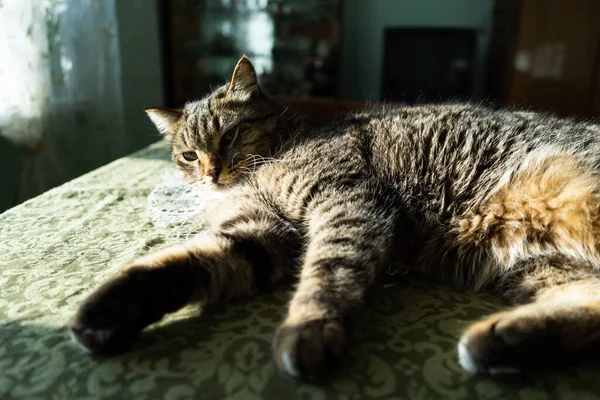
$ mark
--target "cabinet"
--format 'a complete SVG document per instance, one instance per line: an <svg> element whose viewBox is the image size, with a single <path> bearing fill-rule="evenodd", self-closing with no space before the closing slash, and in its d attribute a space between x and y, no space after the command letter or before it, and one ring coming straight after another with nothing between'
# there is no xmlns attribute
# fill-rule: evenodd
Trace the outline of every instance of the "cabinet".
<svg viewBox="0 0 600 400"><path fill-rule="evenodd" d="M203 97L214 88L228 81L234 66L242 54L246 54L252 61L257 71L261 85L271 95L297 99L336 99L339 91L339 48L341 0L173 0L162 2L163 28L163 40L168 106L180 106L187 101Z"/></svg>
<svg viewBox="0 0 600 400"><path fill-rule="evenodd" d="M597 20L600 15L600 2L596 0L523 0L521 10L518 36L510 70L512 75L508 93L508 103L513 106L530 108L564 116L600 117L600 25Z"/></svg>

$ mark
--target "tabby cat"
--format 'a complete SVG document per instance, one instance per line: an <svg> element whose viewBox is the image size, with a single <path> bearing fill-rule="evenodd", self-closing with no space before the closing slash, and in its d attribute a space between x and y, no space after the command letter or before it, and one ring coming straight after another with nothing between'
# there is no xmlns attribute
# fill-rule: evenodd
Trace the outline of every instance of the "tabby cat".
<svg viewBox="0 0 600 400"><path fill-rule="evenodd" d="M299 277L287 315L274 337L273 350L278 368L295 377L317 377L343 356L348 337L346 317L362 303L366 289L391 265L404 265L477 290L486 288L504 296L516 307L487 317L466 329L458 345L459 362L468 371L490 373L516 371L532 366L551 345L553 360L600 346L600 127L526 112L494 111L474 105L428 105L359 114L318 123L293 115L262 92L252 63L244 57L238 62L230 82L202 100L189 103L181 110L150 108L147 114L172 145L172 160L189 183L225 192L224 199L210 206L211 231L195 240L138 259L90 295L81 306L70 329L74 338L92 353L108 353L123 350L144 327L192 302L207 304L270 290L286 277Z"/></svg>

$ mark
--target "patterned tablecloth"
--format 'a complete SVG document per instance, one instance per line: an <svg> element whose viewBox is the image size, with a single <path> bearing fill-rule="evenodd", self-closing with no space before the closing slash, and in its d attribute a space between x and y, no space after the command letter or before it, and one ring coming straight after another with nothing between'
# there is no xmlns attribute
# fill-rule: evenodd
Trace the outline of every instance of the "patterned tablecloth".
<svg viewBox="0 0 600 400"><path fill-rule="evenodd" d="M395 285L380 285L369 294L366 307L356 315L353 342L344 370L321 384L300 383L281 375L270 358L270 340L283 313L289 289L246 301L228 304L201 311L190 308L147 330L130 353L114 358L96 359L84 353L71 342L65 328L81 300L122 265L142 254L169 245L170 240L154 228L149 216L148 195L164 173L172 170L165 145L156 144L48 192L0 215L0 398L57 399L127 398L132 399L394 399L542 399L553 398L576 399L594 398L600 391L599 366L590 364L502 380L471 376L458 366L455 345L460 332L469 322L497 309L496 305L476 295L461 293L449 287L407 275L397 276Z"/></svg>

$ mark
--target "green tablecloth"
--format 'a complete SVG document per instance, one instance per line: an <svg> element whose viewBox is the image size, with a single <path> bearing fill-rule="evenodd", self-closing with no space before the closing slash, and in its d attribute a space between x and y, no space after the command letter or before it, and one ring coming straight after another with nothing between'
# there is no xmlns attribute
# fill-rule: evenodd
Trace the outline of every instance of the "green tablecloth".
<svg viewBox="0 0 600 400"><path fill-rule="evenodd" d="M451 288L406 275L397 277L398 283L391 287L379 286L369 294L366 307L356 315L354 338L345 369L328 382L320 384L299 383L280 374L271 359L270 346L272 335L283 314L288 293L286 289L248 301L226 304L201 312L190 308L147 330L130 353L114 358L96 359L84 353L72 343L65 328L81 300L122 265L143 254L170 244L153 226L148 215L148 195L164 173L171 170L165 144L156 144L48 192L0 215L0 398L58 399L111 398L168 399L289 399L293 398L336 399L462 399L466 398L499 399L593 398L600 390L600 367L592 365L565 368L561 371L501 380L472 376L461 370L456 360L455 344L460 332L468 323L499 308L478 296L457 292Z"/></svg>

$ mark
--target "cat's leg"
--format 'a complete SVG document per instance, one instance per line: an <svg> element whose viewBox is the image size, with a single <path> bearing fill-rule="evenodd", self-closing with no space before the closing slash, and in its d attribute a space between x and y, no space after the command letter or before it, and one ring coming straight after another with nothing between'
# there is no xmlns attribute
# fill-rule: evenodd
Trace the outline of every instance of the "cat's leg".
<svg viewBox="0 0 600 400"><path fill-rule="evenodd" d="M308 243L298 285L290 303L287 315L276 333L273 345L274 356L279 368L288 374L297 377L315 377L342 357L347 339L345 321L351 311L362 303L364 293L379 271L391 243L394 219L389 210L387 214L370 201L367 195L356 193L331 194L318 205L310 215L308 229Z"/></svg>
<svg viewBox="0 0 600 400"><path fill-rule="evenodd" d="M536 257L521 261L509 273L502 277L497 287L508 300L519 303L526 303L510 310L494 314L470 326L463 335L458 347L460 365L472 372L498 373L517 372L525 368L541 364L548 365L593 349L600 349L600 276L594 266L587 261L574 260L562 255Z"/></svg>
<svg viewBox="0 0 600 400"><path fill-rule="evenodd" d="M166 249L139 259L123 269L118 275L104 284L87 298L80 307L71 328L72 336L90 352L113 352L123 350L141 330L148 325L192 302L207 304L230 298L250 295L269 288L287 274L291 273L298 249L302 244L296 229L287 221L258 201L254 202L239 200L210 232L191 242Z"/></svg>

